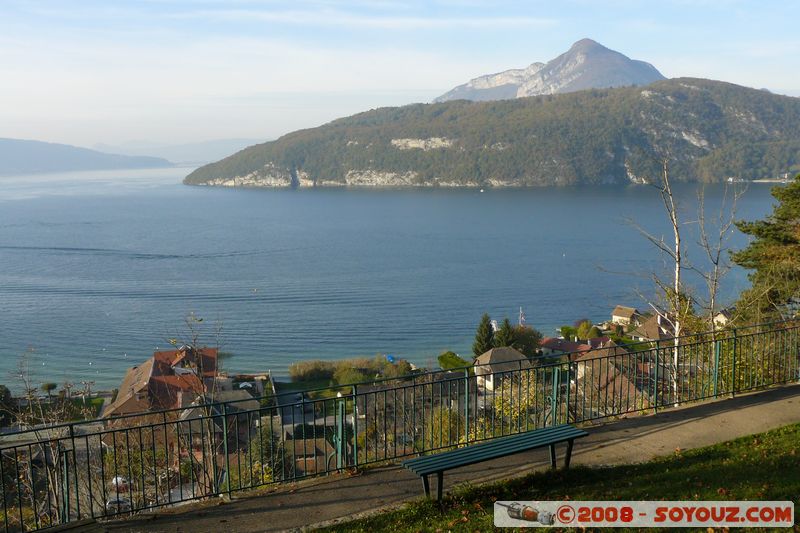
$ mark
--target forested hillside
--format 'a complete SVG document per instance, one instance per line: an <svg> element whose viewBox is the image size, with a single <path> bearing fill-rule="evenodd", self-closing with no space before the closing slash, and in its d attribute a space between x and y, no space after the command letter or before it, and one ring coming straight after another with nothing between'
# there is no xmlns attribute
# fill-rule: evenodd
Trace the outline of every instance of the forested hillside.
<svg viewBox="0 0 800 533"><path fill-rule="evenodd" d="M588 184L615 184L646 181L656 176L660 157L669 156L675 180L717 181L730 177L753 179L800 171L800 99L711 80L681 78L657 82L648 86L608 89L489 102L456 101L371 110L315 128L290 133L273 142L253 146L223 160L197 169L184 180L189 184L245 186L525 186Z"/></svg>

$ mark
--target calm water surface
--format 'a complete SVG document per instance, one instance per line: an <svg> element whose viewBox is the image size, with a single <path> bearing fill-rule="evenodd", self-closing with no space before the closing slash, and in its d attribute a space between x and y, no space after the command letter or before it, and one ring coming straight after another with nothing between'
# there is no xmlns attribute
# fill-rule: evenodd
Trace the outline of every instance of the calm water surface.
<svg viewBox="0 0 800 533"><path fill-rule="evenodd" d="M614 304L642 305L636 291L653 292L646 273L665 267L655 252L624 220L629 216L657 234L669 231L658 194L649 187L600 187L493 191L459 190L237 190L189 187L179 184L188 168L0 178L0 380L15 388L15 372L24 353L35 381L94 380L100 387L116 387L126 368L148 357L156 347L167 347L167 339L184 334L183 319L190 311L210 322L221 322L223 349L233 355L224 364L227 370L284 372L292 360L390 353L428 366L443 349L468 353L476 323L483 312L515 320L521 305L530 323L548 334L556 327L582 317L605 320ZM740 218L763 217L773 204L768 185L752 185L739 204ZM694 186L681 186L678 191L686 220L696 219ZM736 270L727 277L724 295L729 300L747 284L744 271ZM719 204L722 187L707 190L709 208ZM746 240L734 234L730 244L739 248Z"/></svg>

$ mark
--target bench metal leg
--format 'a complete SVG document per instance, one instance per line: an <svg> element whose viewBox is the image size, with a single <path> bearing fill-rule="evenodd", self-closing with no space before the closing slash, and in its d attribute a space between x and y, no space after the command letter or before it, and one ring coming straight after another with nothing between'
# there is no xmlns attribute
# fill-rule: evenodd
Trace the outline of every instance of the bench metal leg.
<svg viewBox="0 0 800 533"><path fill-rule="evenodd" d="M564 468L567 469L569 468L573 446L574 439L570 439L567 443L566 453L565 460Z"/></svg>
<svg viewBox="0 0 800 533"><path fill-rule="evenodd" d="M424 491L426 498L430 498L430 489L428 475L422 475L422 480Z"/></svg>
<svg viewBox="0 0 800 533"><path fill-rule="evenodd" d="M556 469L556 456L555 447L554 443L549 445L550 457L551 467L552 469Z"/></svg>
<svg viewBox="0 0 800 533"><path fill-rule="evenodd" d="M443 472L437 472L437 499L440 503L442 499L443 487Z"/></svg>

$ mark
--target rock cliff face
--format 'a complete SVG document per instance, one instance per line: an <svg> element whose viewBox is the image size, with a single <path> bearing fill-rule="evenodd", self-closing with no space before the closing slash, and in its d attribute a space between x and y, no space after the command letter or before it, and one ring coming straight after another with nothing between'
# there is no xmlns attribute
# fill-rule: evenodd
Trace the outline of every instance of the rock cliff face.
<svg viewBox="0 0 800 533"><path fill-rule="evenodd" d="M575 43L568 51L545 64L535 63L525 69L516 69L479 77L457 87L434 100L434 103L460 99L476 101L499 100L549 94L565 93L588 89L646 85L665 78L657 69L648 63L632 60L620 53L609 49L590 39L584 39Z"/></svg>

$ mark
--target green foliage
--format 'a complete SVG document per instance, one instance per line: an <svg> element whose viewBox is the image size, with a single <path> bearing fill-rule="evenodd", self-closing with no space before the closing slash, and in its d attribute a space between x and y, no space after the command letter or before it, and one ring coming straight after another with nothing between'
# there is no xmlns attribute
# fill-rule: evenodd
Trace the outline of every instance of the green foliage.
<svg viewBox="0 0 800 533"><path fill-rule="evenodd" d="M542 333L532 327L523 325L514 327L514 338L512 346L527 357L530 358L538 355L543 337Z"/></svg>
<svg viewBox="0 0 800 533"><path fill-rule="evenodd" d="M288 369L290 378L294 382L317 380L327 380L332 379L335 369L334 363L330 361L312 360L298 361L290 364Z"/></svg>
<svg viewBox="0 0 800 533"><path fill-rule="evenodd" d="M446 351L438 356L438 360L440 368L444 370L449 370L459 368L467 367L468 363L463 359L455 353L451 351Z"/></svg>
<svg viewBox="0 0 800 533"><path fill-rule="evenodd" d="M577 335L577 329L574 327L565 325L560 328L560 330L562 337L569 340L573 340Z"/></svg>
<svg viewBox="0 0 800 533"><path fill-rule="evenodd" d="M474 356L477 357L494 347L494 333L491 324L491 319L488 314L484 313L478 326L472 348Z"/></svg>
<svg viewBox="0 0 800 533"><path fill-rule="evenodd" d="M646 87L626 87L489 102L456 101L376 109L333 121L320 127L293 132L271 142L253 146L220 161L195 170L184 181L191 184L205 183L211 179L244 176L274 163L273 173L287 177L300 169L312 179L345 183L348 170L374 170L397 173L416 172L416 183L431 185L440 181L487 186L495 178L518 186L629 183L628 173L648 179L658 176L659 168L652 154L672 153L674 175L686 180L720 181L730 176L744 178L769 177L800 170L800 100L712 80L681 78L657 82ZM454 140L451 147L428 150L396 148L391 139L443 137Z"/></svg>
<svg viewBox="0 0 800 533"><path fill-rule="evenodd" d="M491 344L487 347L481 346L482 352L477 353L476 348L480 336L485 340L489 338L485 333L485 327L491 332L491 327L488 315L484 315L476 335L476 342L473 346L473 350L478 356L495 347L511 347L519 351L527 357L533 357L538 355L539 350L543 336L539 331L529 326L521 325L513 325L508 318L505 318L499 328L491 337Z"/></svg>
<svg viewBox="0 0 800 533"><path fill-rule="evenodd" d="M576 329L576 333L579 339L584 340L590 338L590 333L593 326L589 320L584 320L578 324Z"/></svg>
<svg viewBox="0 0 800 533"><path fill-rule="evenodd" d="M592 326L589 331L588 333L588 337L586 337L590 339L593 338L601 337L603 334L601 330L595 326Z"/></svg>
<svg viewBox="0 0 800 533"><path fill-rule="evenodd" d="M463 436L461 432L464 427L463 415L458 411L442 406L436 406L425 419L425 423L428 424L424 435L423 450L429 450L457 445Z"/></svg>
<svg viewBox="0 0 800 533"><path fill-rule="evenodd" d="M41 389L49 396L51 395L52 391L54 391L58 386L57 384L52 382L47 382L49 383L44 383L41 385Z"/></svg>
<svg viewBox="0 0 800 533"><path fill-rule="evenodd" d="M505 318L499 328L494 334L494 347L509 347L513 346L516 340L516 333L514 328L507 317Z"/></svg>
<svg viewBox="0 0 800 533"><path fill-rule="evenodd" d="M376 378L396 378L408 375L412 372L410 363L404 359L397 360L393 363L389 362L385 355L380 354L371 359L361 357L335 361L324 361L320 360L300 361L293 363L289 366L289 374L294 383L319 381L328 382L332 381L336 384L341 385L361 382Z"/></svg>
<svg viewBox="0 0 800 533"><path fill-rule="evenodd" d="M754 323L779 318L787 318L797 314L800 291L800 174L788 186L773 188L772 194L779 202L765 219L752 222L741 221L736 224L739 230L752 237L750 244L745 248L732 254L732 258L735 263L751 271L748 275L753 287L743 293L736 309Z"/></svg>
<svg viewBox="0 0 800 533"><path fill-rule="evenodd" d="M17 405L9 389L4 385L0 385L0 427L6 426L13 422L17 408Z"/></svg>
<svg viewBox="0 0 800 533"><path fill-rule="evenodd" d="M337 367L333 376L333 380L339 385L363 382L373 376L370 376L360 369L342 365Z"/></svg>

